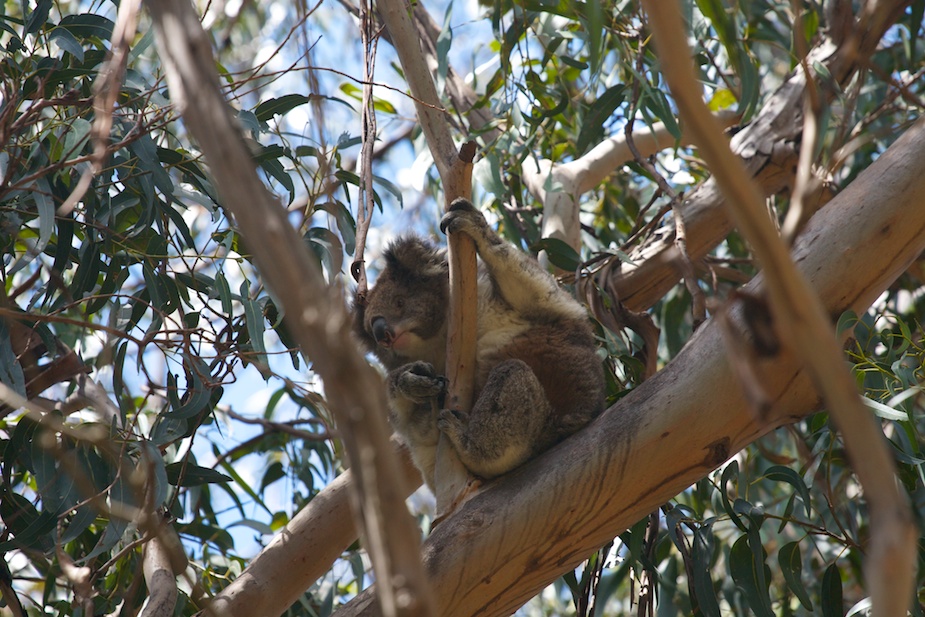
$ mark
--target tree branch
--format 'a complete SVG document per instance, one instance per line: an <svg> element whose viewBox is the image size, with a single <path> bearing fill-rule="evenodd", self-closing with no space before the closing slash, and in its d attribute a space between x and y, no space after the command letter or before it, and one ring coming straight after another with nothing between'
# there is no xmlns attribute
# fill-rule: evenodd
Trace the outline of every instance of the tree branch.
<svg viewBox="0 0 925 617"><path fill-rule="evenodd" d="M350 493L354 475L349 471L337 478L313 498L270 542L235 580L211 601L210 608L214 613L223 617L251 617L255 615L271 616L283 613L318 579L324 575L335 561L357 537L357 528L350 512ZM420 473L411 461L406 449L402 448L399 453L405 498L421 483Z"/></svg>
<svg viewBox="0 0 925 617"><path fill-rule="evenodd" d="M419 530L403 503L407 493L388 439L385 398L378 375L364 359L352 337L343 300L324 284L323 278L287 219L285 209L271 196L256 174L255 166L221 94L208 37L188 0L166 0L147 3L154 21L159 52L163 60L173 100L182 111L187 127L200 144L216 180L215 184L253 252L262 275L281 302L288 327L324 381L326 394L333 410L357 482L353 485L353 506L383 592L381 601L383 614L430 614L431 597L419 556Z"/></svg>
<svg viewBox="0 0 925 617"><path fill-rule="evenodd" d="M424 544L425 562L438 595L438 613L443 617L510 614L540 589L661 504L691 485L761 435L807 415L820 403L808 373L799 369L798 357L785 352L760 366L770 406L767 416L752 415L724 349L721 328L712 319L702 326L681 353L658 374L643 383L582 431L532 462L492 483L436 528ZM925 197L925 119L916 124L829 205L814 216L795 244L793 259L824 301L829 315L850 309L862 314L925 248L925 208L919 207ZM368 591L337 613L339 617L369 614L374 592ZM752 294L761 294L761 275L748 287ZM734 309L729 316L741 325L741 310Z"/></svg>
<svg viewBox="0 0 925 617"><path fill-rule="evenodd" d="M862 404L853 379L847 368L831 322L819 298L791 261L786 248L763 207L763 197L751 181L742 163L732 152L702 99L678 5L654 0L643 0L652 28L663 72L678 105L681 117L687 122L698 149L724 193L733 218L761 264L776 328L784 345L789 345L806 367L841 431L852 466L864 489L871 515L870 553L865 564L865 572L875 615L906 615L915 581L916 531L907 497L900 491L894 461L878 425Z"/></svg>
<svg viewBox="0 0 925 617"><path fill-rule="evenodd" d="M734 153L745 162L749 174L766 196L791 188L799 159L798 145L801 140L804 93L806 88L805 74L799 66L764 104L756 117L733 136L730 144ZM617 290L620 300L632 310L645 310L661 298L677 283L679 275L673 265L677 257L673 235L670 230L653 238L651 242L631 252L632 264L620 262L620 267L612 269L612 279L607 287ZM877 21L862 21L849 35L836 28L828 33L833 37L822 39L807 55L807 65L818 63L826 68L836 83L844 85L853 77L859 65L872 55L884 33L902 14L909 0L886 0L877 4L878 17ZM723 206L725 199L712 177L688 195L674 215L684 217L688 237L687 248L691 258L696 262L716 246L731 231L732 223ZM827 88L820 91L820 98L829 101L836 95L834 89ZM850 6L839 9L842 13L850 10Z"/></svg>
<svg viewBox="0 0 925 617"><path fill-rule="evenodd" d="M381 0L378 5L414 99L417 115L443 184L446 208L458 197L471 198L471 171L475 152L474 143L468 142L458 151L451 136L446 112L439 107L440 101L411 20L411 6L404 0ZM471 408L475 377L477 299L476 254L474 242L467 235L451 234L448 238L448 256L450 287L447 368L449 387L447 406L467 412ZM437 514L443 515L450 511L470 482L470 476L441 433L438 449L436 482Z"/></svg>

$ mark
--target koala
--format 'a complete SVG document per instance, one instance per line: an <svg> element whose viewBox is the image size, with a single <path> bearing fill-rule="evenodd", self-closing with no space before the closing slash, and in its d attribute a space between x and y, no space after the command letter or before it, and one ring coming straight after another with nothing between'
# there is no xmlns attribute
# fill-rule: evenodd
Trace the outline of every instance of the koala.
<svg viewBox="0 0 925 617"><path fill-rule="evenodd" d="M488 225L483 215L468 200L456 199L440 224L442 232L467 234L474 241L479 258L476 371L474 402L470 412L444 408L448 304L448 268L445 253L418 236L398 238L385 252L385 266L363 303L355 302L354 331L389 371L387 382L391 424L408 448L427 485L433 490L436 449L440 433L444 433L469 471L487 480L504 474L544 451L587 424L603 410L605 387L603 371L585 310L536 261L499 237Z"/></svg>

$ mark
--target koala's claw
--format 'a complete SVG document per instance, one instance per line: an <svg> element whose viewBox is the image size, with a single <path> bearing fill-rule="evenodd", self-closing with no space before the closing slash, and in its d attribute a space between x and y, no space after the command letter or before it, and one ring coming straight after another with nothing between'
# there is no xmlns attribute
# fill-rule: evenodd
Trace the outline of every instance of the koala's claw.
<svg viewBox="0 0 925 617"><path fill-rule="evenodd" d="M438 414L437 425L440 430L448 435L458 435L463 433L468 423L468 415L458 410L450 409L444 409Z"/></svg>
<svg viewBox="0 0 925 617"><path fill-rule="evenodd" d="M445 396L448 382L444 376L437 375L432 365L426 362L418 361L399 368L390 375L390 389L413 401L424 402Z"/></svg>
<svg viewBox="0 0 925 617"><path fill-rule="evenodd" d="M484 217L478 209L469 201L463 198L457 198L450 206L440 223L440 228L442 232L447 233L462 231L476 227L484 223Z"/></svg>

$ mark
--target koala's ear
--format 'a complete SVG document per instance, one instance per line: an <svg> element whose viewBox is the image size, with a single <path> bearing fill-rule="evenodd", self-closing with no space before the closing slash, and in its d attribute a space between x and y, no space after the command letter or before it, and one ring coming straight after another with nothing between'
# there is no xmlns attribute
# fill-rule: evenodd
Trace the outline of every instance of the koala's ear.
<svg viewBox="0 0 925 617"><path fill-rule="evenodd" d="M447 271L445 252L439 250L422 238L414 236L406 236L398 239L389 246L384 255L387 267L408 274L426 277L443 276Z"/></svg>

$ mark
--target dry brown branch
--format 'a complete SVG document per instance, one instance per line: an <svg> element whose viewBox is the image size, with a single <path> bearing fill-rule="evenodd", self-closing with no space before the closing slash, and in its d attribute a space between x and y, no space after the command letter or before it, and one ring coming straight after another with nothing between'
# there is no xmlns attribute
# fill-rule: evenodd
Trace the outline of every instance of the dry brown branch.
<svg viewBox="0 0 925 617"><path fill-rule="evenodd" d="M913 589L916 548L916 532L907 498L899 489L894 461L878 425L862 404L852 377L844 365L842 352L826 310L804 276L796 269L764 208L762 195L750 180L742 163L732 152L702 99L678 6L654 0L644 0L665 77L701 155L724 192L733 218L762 265L767 292L778 333L784 345L789 345L806 367L834 418L844 440L852 466L863 486L871 517L870 551L865 564L865 572L875 615L906 615Z"/></svg>
<svg viewBox="0 0 925 617"><path fill-rule="evenodd" d="M628 394L591 425L546 454L493 483L436 528L425 544L425 561L438 595L440 617L508 615L544 586L573 567L593 551L700 478L761 435L817 410L819 402L808 372L799 370L798 358L786 352L761 364L762 376L770 405L766 418L760 421L750 410L725 351L720 327L712 320L704 324L681 353L659 373ZM826 313L835 315L850 309L861 314L925 248L925 209L918 207L925 198L925 124L924 120L911 129L834 200L812 218L794 246L794 260L825 302ZM369 615L374 591L365 593L337 615ZM763 285L760 275L748 288L760 296ZM739 308L732 310L731 319L741 320Z"/></svg>
<svg viewBox="0 0 925 617"><path fill-rule="evenodd" d="M352 484L353 508L383 591L381 606L384 615L430 615L431 597L419 556L419 530L403 503L407 492L388 438L384 394L378 376L359 351L350 333L350 322L341 297L325 285L321 274L286 217L286 211L268 192L256 174L255 165L222 97L208 38L188 0L167 0L147 3L154 22L159 52L166 70L172 97L210 164L215 183L254 254L263 278L276 295L285 312L287 325L325 383L325 390L335 416L356 482Z"/></svg>

